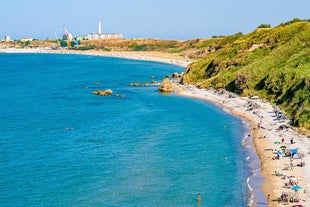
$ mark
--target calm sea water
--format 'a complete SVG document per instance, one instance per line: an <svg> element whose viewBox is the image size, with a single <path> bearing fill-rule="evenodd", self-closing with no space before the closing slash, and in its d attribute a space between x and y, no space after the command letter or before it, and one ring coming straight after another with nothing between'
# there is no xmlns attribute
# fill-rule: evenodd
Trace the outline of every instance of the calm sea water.
<svg viewBox="0 0 310 207"><path fill-rule="evenodd" d="M161 63L102 57L71 55L32 54L0 54L0 61L0 193L0 206L7 206L179 206L197 206L197 194L201 193L202 199L201 206L246 206L249 195L246 180L249 173L246 167L245 154L241 142L246 132L241 120L227 113L218 107L203 101L172 95L158 94L157 86L143 87L129 87L130 82L149 81L153 75L158 82L168 74L183 71L181 67ZM95 96L90 93L95 90L108 88L127 97L121 98L113 95L105 97Z"/></svg>

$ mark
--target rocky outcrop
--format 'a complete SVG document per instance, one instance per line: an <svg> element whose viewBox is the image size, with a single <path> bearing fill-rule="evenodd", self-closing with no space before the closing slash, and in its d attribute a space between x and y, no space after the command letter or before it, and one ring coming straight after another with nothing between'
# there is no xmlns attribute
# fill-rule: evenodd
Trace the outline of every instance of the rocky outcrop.
<svg viewBox="0 0 310 207"><path fill-rule="evenodd" d="M171 80L167 78L165 78L160 84L158 89L159 89L160 92L174 92L173 84Z"/></svg>
<svg viewBox="0 0 310 207"><path fill-rule="evenodd" d="M116 97L122 98L126 98L126 96L124 95L119 94L115 94Z"/></svg>
<svg viewBox="0 0 310 207"><path fill-rule="evenodd" d="M176 78L181 78L182 76L183 75L176 73L178 72L174 72L172 76L173 78L178 79Z"/></svg>
<svg viewBox="0 0 310 207"><path fill-rule="evenodd" d="M130 83L130 86L135 87L148 87L150 85L157 85L158 84L155 80L151 80L151 82L142 82Z"/></svg>
<svg viewBox="0 0 310 207"><path fill-rule="evenodd" d="M130 83L130 86L141 86L141 83L137 82L138 83Z"/></svg>
<svg viewBox="0 0 310 207"><path fill-rule="evenodd" d="M158 81L153 80L152 79L150 84L155 85L159 84L156 82Z"/></svg>
<svg viewBox="0 0 310 207"><path fill-rule="evenodd" d="M110 89L106 89L108 90L97 90L92 92L92 94L101 96L105 96L113 94L113 91Z"/></svg>

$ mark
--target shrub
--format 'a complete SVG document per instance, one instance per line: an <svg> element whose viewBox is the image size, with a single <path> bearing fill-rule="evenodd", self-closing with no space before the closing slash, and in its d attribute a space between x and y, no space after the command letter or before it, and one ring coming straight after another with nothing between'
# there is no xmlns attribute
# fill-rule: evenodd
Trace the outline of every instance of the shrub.
<svg viewBox="0 0 310 207"><path fill-rule="evenodd" d="M86 50L91 50L96 48L96 46L94 45L87 45L83 46L79 46L74 49L85 51Z"/></svg>
<svg viewBox="0 0 310 207"><path fill-rule="evenodd" d="M138 45L135 44L131 45L128 47L135 51L146 51L148 47L146 44Z"/></svg>
<svg viewBox="0 0 310 207"><path fill-rule="evenodd" d="M269 24L261 24L256 28L271 28L271 25Z"/></svg>

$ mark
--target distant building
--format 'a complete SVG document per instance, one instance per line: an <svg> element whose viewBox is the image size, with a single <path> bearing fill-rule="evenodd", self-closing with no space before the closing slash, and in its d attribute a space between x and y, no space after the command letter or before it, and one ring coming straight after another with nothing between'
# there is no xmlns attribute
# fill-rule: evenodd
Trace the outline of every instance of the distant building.
<svg viewBox="0 0 310 207"><path fill-rule="evenodd" d="M63 26L64 30L64 32L65 32L63 36L63 40L69 40L69 41L73 40L73 35L69 32L65 26Z"/></svg>
<svg viewBox="0 0 310 207"><path fill-rule="evenodd" d="M6 35L4 41L8 42L12 40L11 39L9 35Z"/></svg>
<svg viewBox="0 0 310 207"><path fill-rule="evenodd" d="M22 42L33 41L33 38L27 37L25 37L21 39Z"/></svg>
<svg viewBox="0 0 310 207"><path fill-rule="evenodd" d="M72 34L68 33L69 34L64 34L63 37L64 40L70 40L70 42L73 38Z"/></svg>
<svg viewBox="0 0 310 207"><path fill-rule="evenodd" d="M91 33L87 35L87 39L89 40L104 39L111 39L122 38L122 34L116 33Z"/></svg>
<svg viewBox="0 0 310 207"><path fill-rule="evenodd" d="M83 35L85 36L79 36L75 38L80 41L85 40L89 39L88 38L87 35Z"/></svg>
<svg viewBox="0 0 310 207"><path fill-rule="evenodd" d="M89 40L106 39L112 39L123 38L122 34L118 33L101 33L101 23L99 20L98 27L98 33L90 33L86 35L78 37L76 38L79 40Z"/></svg>

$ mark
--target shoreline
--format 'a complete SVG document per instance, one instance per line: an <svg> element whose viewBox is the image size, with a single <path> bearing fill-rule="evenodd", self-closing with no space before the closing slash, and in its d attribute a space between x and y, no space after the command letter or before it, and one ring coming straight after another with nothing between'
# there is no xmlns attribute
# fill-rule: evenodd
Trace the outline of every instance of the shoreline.
<svg viewBox="0 0 310 207"><path fill-rule="evenodd" d="M288 125L289 120L282 122L273 119L273 108L271 104L265 103L261 100L252 100L248 98L240 97L230 98L228 93L221 94L213 90L199 89L197 87L190 85L181 85L177 83L176 88L177 94L184 96L206 100L220 106L224 109L228 109L232 114L247 120L250 122L250 131L256 152L260 160L261 175L264 179L261 190L265 194L265 198L270 194L270 201L268 206L288 206L277 201L283 192L291 193L293 191L287 188L283 188L284 183L289 181L288 178L284 179L275 175L275 171L285 174L287 176L295 176L298 180L298 185L302 186L302 188L298 194L303 206L309 206L309 186L310 174L309 165L310 157L309 153L310 145L310 140L305 136L297 133L296 129L287 128L277 132L278 127L284 124ZM285 141L283 145L286 145L292 149L296 148L304 154L302 161L306 165L303 167L299 167L295 166L301 161L300 159L293 160L294 168L293 170L284 170L283 168L290 163L290 158L281 156L280 160L274 160L271 158L275 157L275 152L280 149L280 145L274 143L281 140L283 137ZM259 108L252 110L245 106L250 101L259 105ZM253 206L266 206L266 204L260 201ZM294 137L296 141L293 145L289 143L289 139ZM258 130L258 123L262 123ZM297 204L297 202L288 204L292 205Z"/></svg>
<svg viewBox="0 0 310 207"><path fill-rule="evenodd" d="M0 53L31 53L54 54L60 54L81 55L98 56L107 57L111 57L128 59L146 61L151 61L177 65L182 67L186 67L188 65L194 61L192 60L184 58L175 54L166 53L150 51L115 51L117 52L109 51L105 51L89 50L85 51L71 50L62 49L60 50L56 50L40 48L32 49L21 49L9 48L7 49L0 49Z"/></svg>
<svg viewBox="0 0 310 207"><path fill-rule="evenodd" d="M285 206L280 203L272 201L278 199L283 191L291 190L282 188L285 181L274 175L274 171L284 173L288 176L294 175L298 178L299 184L303 187L299 194L302 200L307 201L302 205L310 206L308 202L310 197L309 191L310 187L310 170L309 166L310 160L309 154L310 150L310 140L305 136L297 133L296 129L288 128L279 132L276 129L280 126L288 123L279 122L275 121L271 113L273 109L270 103L265 103L261 100L251 100L247 98L240 97L232 98L228 98L228 94L219 94L212 90L200 89L191 85L184 85L176 84L177 95L186 96L192 98L198 98L218 105L224 109L228 109L231 114L238 116L249 121L251 138L254 146L256 155L259 157L260 165L260 175L264 180L260 189L254 189L255 192L263 192L266 200L267 194L271 195L271 200L268 206ZM122 58L147 61L161 62L185 67L193 61L189 60L174 55L157 52L115 52L93 51L50 50L42 49L0 49L0 53L33 53L56 54L72 54ZM284 136L285 144L291 147L300 148L305 156L302 160L306 165L300 168L296 167L293 171L283 171L283 166L290 161L283 157L279 160L271 160L275 156L274 151L269 151L280 147L273 142L280 141ZM248 111L248 107L244 107L248 101L252 101L261 107L252 111ZM288 142L293 136L297 142L291 145ZM257 203L252 206L266 206L266 203ZM262 122L262 127L257 130L257 123ZM300 160L293 160L295 166Z"/></svg>

